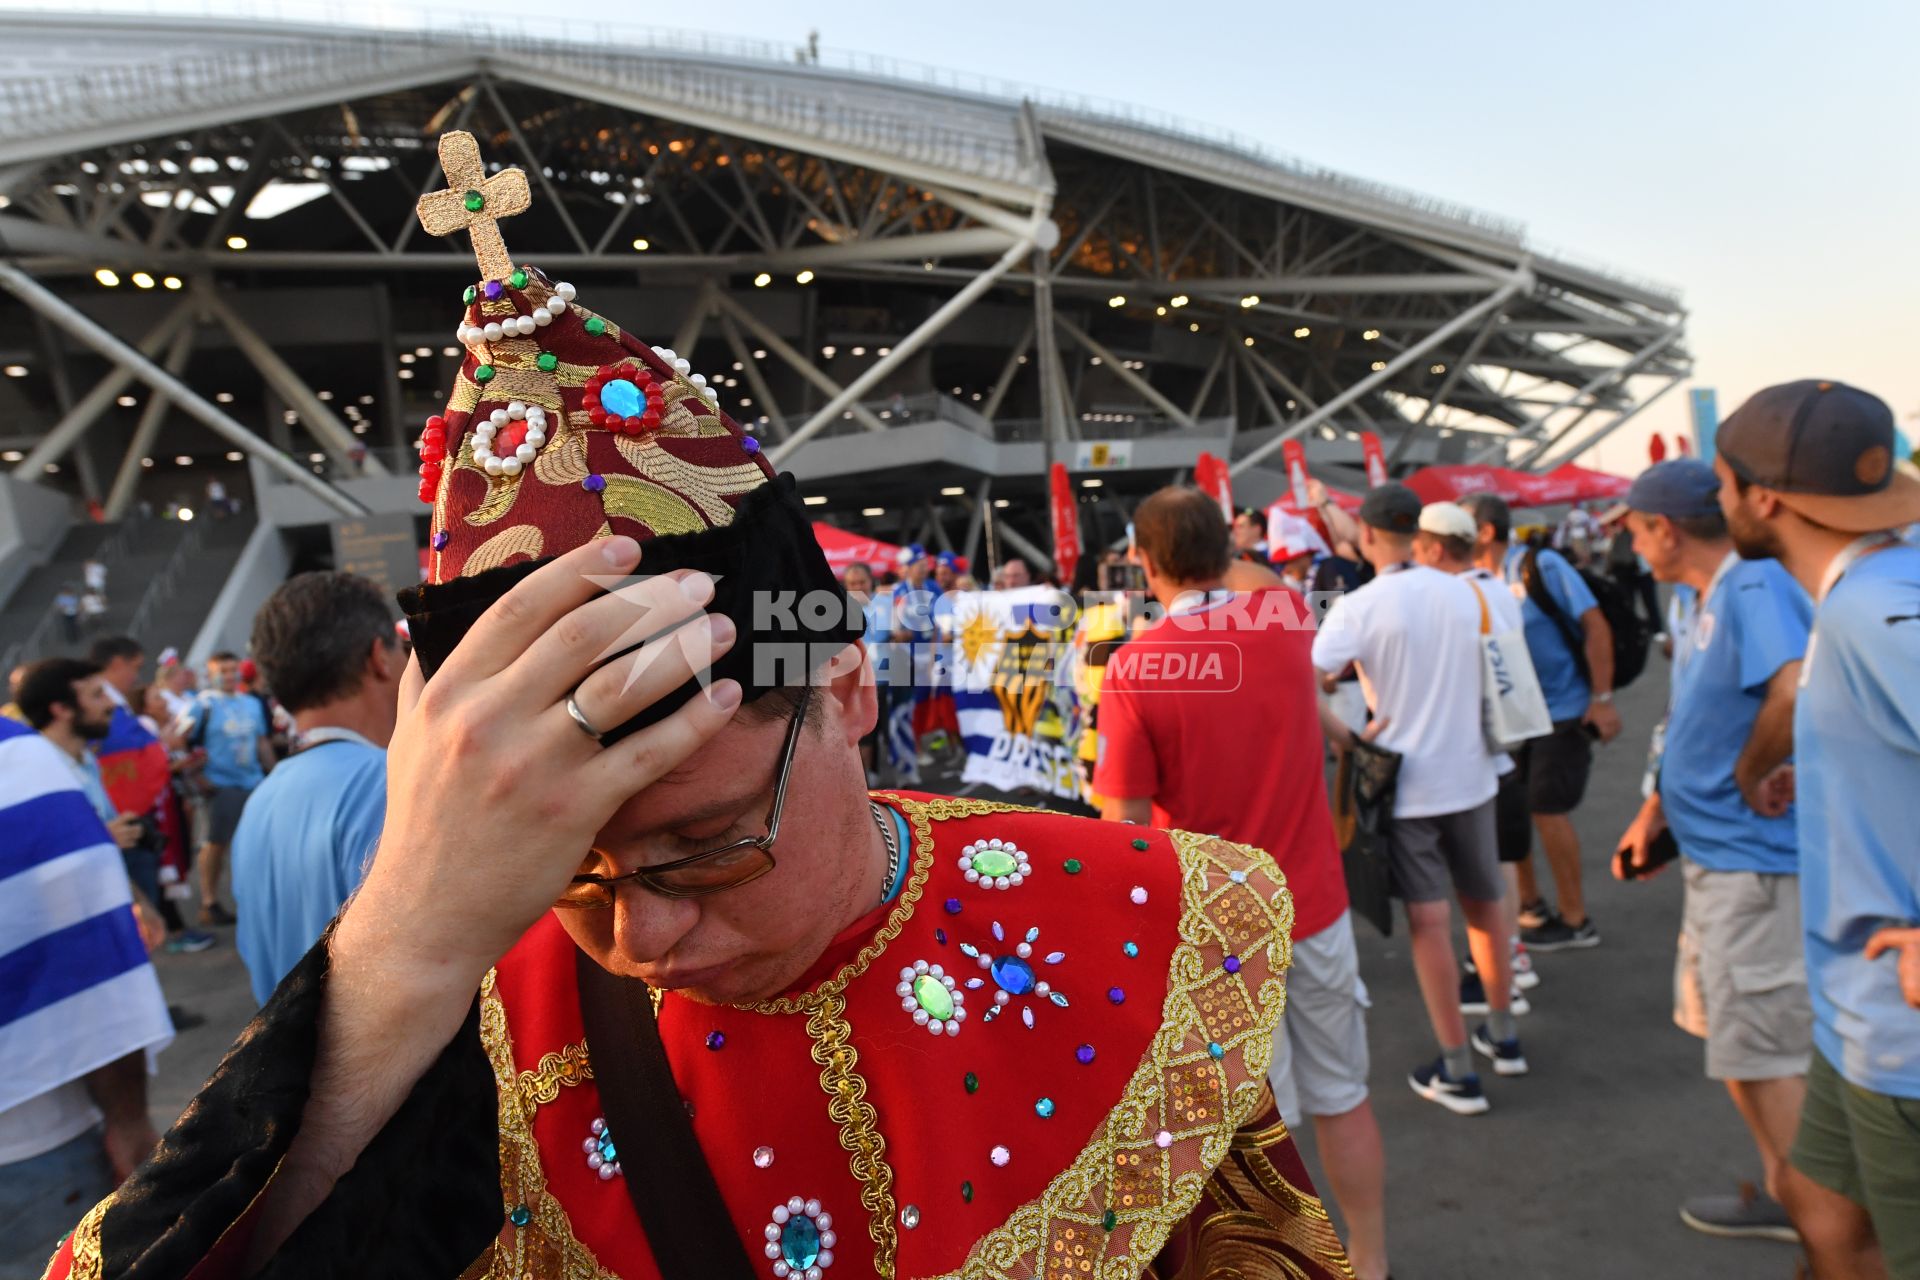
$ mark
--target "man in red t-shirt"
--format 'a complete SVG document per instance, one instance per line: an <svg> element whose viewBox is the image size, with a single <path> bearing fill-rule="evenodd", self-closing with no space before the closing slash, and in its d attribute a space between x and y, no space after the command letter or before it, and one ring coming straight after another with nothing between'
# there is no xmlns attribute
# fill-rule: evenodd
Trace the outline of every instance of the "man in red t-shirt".
<svg viewBox="0 0 1920 1280"><path fill-rule="evenodd" d="M1312 616L1300 594L1280 585L1236 595L1222 585L1231 555L1230 535L1217 503L1195 488L1169 487L1150 496L1134 513L1136 553L1150 592L1168 614L1110 656L1102 683L1099 756L1092 789L1106 799L1102 817L1213 834L1269 851L1285 874L1296 908L1286 1016L1276 1036L1270 1078L1282 1115L1294 1125L1302 1112L1312 1117L1328 1183L1348 1225L1347 1250L1360 1280L1377 1280L1387 1274L1384 1222L1384 1154L1369 1098L1365 1006L1343 874L1325 789L1323 732L1348 739L1347 727L1322 715L1311 658Z"/></svg>

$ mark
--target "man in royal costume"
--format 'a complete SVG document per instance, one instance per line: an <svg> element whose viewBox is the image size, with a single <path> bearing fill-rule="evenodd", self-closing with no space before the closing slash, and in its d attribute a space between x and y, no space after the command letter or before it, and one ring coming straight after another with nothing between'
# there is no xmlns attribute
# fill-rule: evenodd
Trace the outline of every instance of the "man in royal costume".
<svg viewBox="0 0 1920 1280"><path fill-rule="evenodd" d="M441 141L452 188L421 201L429 231L471 230L481 268L458 333L468 352L447 410L422 435L422 497L433 504L429 582L406 597L417 658L391 746L386 830L362 890L250 1026L145 1167L84 1219L51 1263L51 1277L343 1276L831 1280L835 1277L1332 1277L1351 1272L1269 1094L1265 1071L1283 1004L1292 904L1267 854L1206 836L1088 821L984 802L866 791L857 745L877 714L854 611L765 608L836 587L794 492L683 359L635 339L563 284L508 259L494 220L527 204L522 174L487 175L467 134ZM811 661L769 674L799 644Z"/></svg>

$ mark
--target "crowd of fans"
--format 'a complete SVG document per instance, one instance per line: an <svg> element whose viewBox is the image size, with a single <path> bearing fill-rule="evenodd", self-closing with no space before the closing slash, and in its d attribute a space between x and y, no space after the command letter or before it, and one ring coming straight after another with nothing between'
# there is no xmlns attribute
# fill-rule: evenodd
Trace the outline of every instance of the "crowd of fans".
<svg viewBox="0 0 1920 1280"><path fill-rule="evenodd" d="M1413 1093L1457 1116L1489 1112L1505 1079L1529 1074L1518 1022L1540 996L1531 954L1598 947L1574 816L1585 799L1596 747L1624 729L1612 696L1659 646L1671 656L1670 689L1637 813L1621 817L1613 875L1641 881L1679 862L1686 904L1675 966L1675 1022L1704 1041L1706 1076L1722 1081L1753 1138L1763 1176L1742 1194L1688 1197L1680 1216L1702 1232L1800 1240L1818 1277L1920 1276L1920 895L1912 797L1920 743L1920 548L1899 538L1920 480L1873 487L1892 419L1871 396L1811 382L1765 391L1723 427L1719 462L1663 461L1639 477L1619 508L1523 536L1499 497L1430 505L1396 482L1373 487L1353 515L1314 492L1310 515L1224 514L1196 488L1166 488L1138 504L1128 552L1097 556L1084 584L1152 600L1155 610L1097 596L1076 622L1085 796L1104 818L1210 832L1273 852L1295 901L1289 998L1269 1077L1287 1122L1310 1121L1357 1276L1387 1275L1385 1155L1369 1092L1368 1007L1352 917L1385 923L1396 900L1435 1045L1405 1076ZM386 806L385 758L409 653L382 594L351 574L313 572L283 584L255 618L249 656L215 653L199 673L165 653L151 676L136 638L99 637L86 659L49 658L13 671L0 748L8 763L0 869L61 864L145 951L95 978L102 991L144 966L144 953L236 945L262 1002L326 928L374 855ZM129 1031L93 1058L27 1073L0 1097L0 1190L49 1228L101 1195L152 1147L143 1060L194 1015L166 1005L151 977L124 991ZM921 769L965 750L934 666L955 593L980 587L960 559L912 547L884 574L856 564L844 576L884 695L863 751L871 784L916 785ZM1525 734L1495 732L1503 698L1533 710ZM1028 565L1013 558L990 577L996 590L1034 584ZM61 790L79 796L56 821L33 807ZM1263 775L1248 785L1247 743L1262 743ZM38 935L67 928L48 907ZM1455 950L1456 903L1469 956Z"/></svg>

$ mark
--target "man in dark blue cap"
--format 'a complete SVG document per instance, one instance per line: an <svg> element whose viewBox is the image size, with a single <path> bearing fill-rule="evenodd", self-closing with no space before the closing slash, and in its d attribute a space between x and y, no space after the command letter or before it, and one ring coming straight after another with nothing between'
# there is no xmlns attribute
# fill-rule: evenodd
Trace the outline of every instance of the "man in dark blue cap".
<svg viewBox="0 0 1920 1280"><path fill-rule="evenodd" d="M1721 425L1715 464L1732 539L1743 557L1776 558L1814 599L1815 617L1795 706L1794 741L1801 900L1814 1044L1800 1124L1781 1189L1819 1279L1920 1275L1920 836L1920 547L1900 541L1897 531L1920 519L1920 472L1895 456L1894 416L1881 399L1838 382L1806 380L1762 389Z"/></svg>
<svg viewBox="0 0 1920 1280"><path fill-rule="evenodd" d="M1718 502L1719 478L1705 461L1685 457L1656 464L1638 477L1625 498L1633 547L1658 580L1688 589L1672 664L1671 698L1644 804L1623 838L1614 873L1624 879L1652 873L1650 850L1663 832L1670 832L1683 857L1685 900L1675 975L1675 1023L1705 1041L1706 1075L1724 1082L1760 1150L1766 1190L1694 1197L1681 1206L1682 1221L1709 1235L1798 1239L1776 1192L1798 1122L1812 1048L1801 933L1798 848L1784 763L1791 753L1794 699L1813 609L1805 593L1776 562L1743 560L1735 550Z"/></svg>

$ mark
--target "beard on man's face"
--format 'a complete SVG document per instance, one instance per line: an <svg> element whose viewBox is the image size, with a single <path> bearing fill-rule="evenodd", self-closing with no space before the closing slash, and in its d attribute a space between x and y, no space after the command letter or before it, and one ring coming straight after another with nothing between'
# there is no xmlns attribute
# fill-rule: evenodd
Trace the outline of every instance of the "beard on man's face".
<svg viewBox="0 0 1920 1280"><path fill-rule="evenodd" d="M1727 512L1728 531L1737 552L1743 559L1754 560L1779 558L1782 548L1780 538L1774 526L1753 516L1743 509L1736 508Z"/></svg>
<svg viewBox="0 0 1920 1280"><path fill-rule="evenodd" d="M75 729L81 738L88 741L97 741L105 738L111 730L111 719L110 714L97 720L92 720L76 716Z"/></svg>

